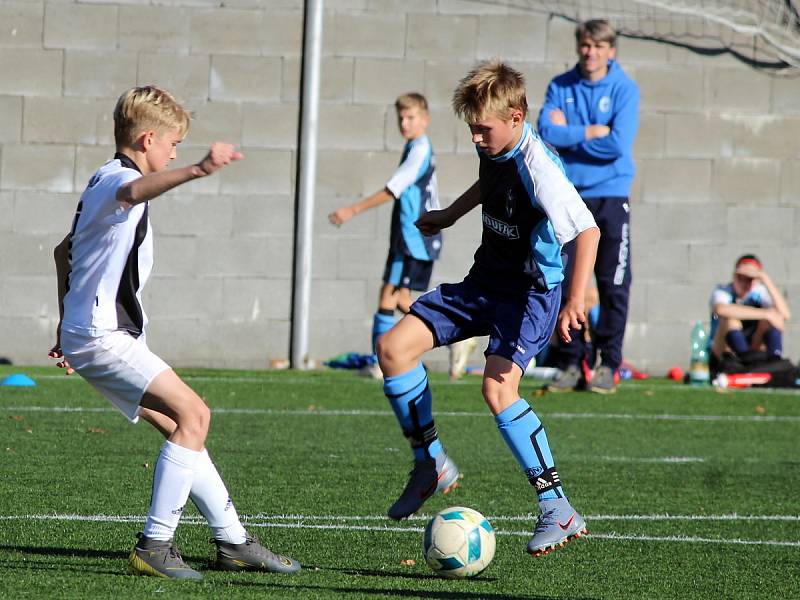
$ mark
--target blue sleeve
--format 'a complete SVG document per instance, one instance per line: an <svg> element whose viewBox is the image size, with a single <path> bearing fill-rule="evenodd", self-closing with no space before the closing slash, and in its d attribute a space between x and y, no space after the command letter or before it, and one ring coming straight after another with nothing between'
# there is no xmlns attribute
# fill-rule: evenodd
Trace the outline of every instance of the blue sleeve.
<svg viewBox="0 0 800 600"><path fill-rule="evenodd" d="M558 149L573 148L585 140L585 125L555 125L550 122L549 113L553 110L565 111L565 107L561 104L558 92L558 85L554 79L548 86L544 102L538 118L537 127L541 138Z"/></svg>
<svg viewBox="0 0 800 600"><path fill-rule="evenodd" d="M639 89L635 82L629 80L628 85L620 88L619 96L615 103L614 114L609 124L612 132L607 136L583 142L580 146L580 151L593 158L604 160L612 160L624 155L632 155L632 148L638 128L639 114Z"/></svg>

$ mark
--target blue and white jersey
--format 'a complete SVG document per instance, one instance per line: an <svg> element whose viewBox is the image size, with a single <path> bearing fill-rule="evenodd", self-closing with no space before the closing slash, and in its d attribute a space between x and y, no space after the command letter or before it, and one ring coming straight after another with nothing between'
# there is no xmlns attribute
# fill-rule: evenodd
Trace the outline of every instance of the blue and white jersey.
<svg viewBox="0 0 800 600"><path fill-rule="evenodd" d="M711 329L709 335L709 340L713 340L718 326L718 316L715 311L715 307L719 304L737 304L757 308L769 308L774 306L774 302L766 286L759 282L754 284L745 296L741 298L737 298L734 288L732 283L717 285L713 292L710 299L711 321Z"/></svg>
<svg viewBox="0 0 800 600"><path fill-rule="evenodd" d="M425 237L414 224L426 212L439 209L438 193L435 169L435 160L429 138L424 135L406 143L399 166L385 186L395 198L390 235L390 250L393 254L409 256L419 260L432 261L438 258L441 248L441 234Z"/></svg>
<svg viewBox="0 0 800 600"><path fill-rule="evenodd" d="M525 123L523 133L517 145L507 153L496 157L490 157L477 146L480 162L479 177L482 208L483 233L481 243L474 257L475 262L467 277L481 286L491 290L514 292L535 289L543 291L554 288L564 279L564 266L561 254L562 246L576 237L580 232L596 226L594 218L566 176L559 157L545 145L534 132L531 124Z"/></svg>

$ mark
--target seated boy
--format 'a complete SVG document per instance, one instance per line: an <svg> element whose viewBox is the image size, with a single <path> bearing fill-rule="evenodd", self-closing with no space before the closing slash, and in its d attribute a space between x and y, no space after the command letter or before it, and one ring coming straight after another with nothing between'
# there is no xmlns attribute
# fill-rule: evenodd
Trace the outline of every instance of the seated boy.
<svg viewBox="0 0 800 600"><path fill-rule="evenodd" d="M783 351L782 334L785 322L790 319L790 310L783 295L763 268L761 261L755 255L747 254L736 260L732 283L717 286L712 295L710 303L712 312L711 329L709 337L711 345L710 368L712 375L720 371L725 353L731 353L740 360L753 351L766 350L767 359L780 359Z"/></svg>
<svg viewBox="0 0 800 600"><path fill-rule="evenodd" d="M573 509L565 494L540 420L519 393L519 382L530 360L545 346L556 325L563 339L569 339L569 327L580 329L585 322L584 292L594 264L599 235L594 219L569 181L557 156L545 146L525 119L527 107L523 75L501 62L480 62L457 86L453 100L454 111L468 123L480 162L478 181L444 210L427 212L416 223L424 235L436 234L477 206L482 205L482 239L469 272L461 283L443 284L421 296L402 320L378 340L378 356L384 376L384 391L411 446L415 462L405 489L388 511L389 518L404 519L414 513L437 491L446 492L458 483L459 471L440 442L432 414L432 398L421 356L430 349L472 337L488 335L482 392L500 433L538 495L540 516L526 550L537 557L587 532L583 518ZM567 303L559 315L560 283L563 278L562 245L574 238L576 243L574 273Z"/></svg>
<svg viewBox="0 0 800 600"><path fill-rule="evenodd" d="M384 188L353 204L339 208L328 215L329 221L336 226L342 225L360 213L390 201L394 201L390 233L390 244L380 292L378 309L373 318L372 337L372 349L374 353L376 340L395 324L395 309L402 314L407 313L412 302L411 291L426 291L429 286L434 261L438 258L441 248L441 234L424 237L414 225L415 221L430 210L439 208L434 154L426 131L430 121L427 101L420 93L408 93L398 97L395 103L400 134L406 140L400 164ZM378 379L382 377L376 363L369 373Z"/></svg>
<svg viewBox="0 0 800 600"><path fill-rule="evenodd" d="M141 305L142 291L153 267L152 236L148 214L148 201L187 181L211 174L243 156L228 144L215 142L200 163L166 171L189 127L189 114L169 93L152 86L132 88L120 97L113 112L117 154L93 175L79 201L71 231L55 249L60 315L56 344L50 353L68 373L75 370L134 424L141 416L167 438L155 465L150 507L144 529L129 558L129 568L136 574L201 581L202 575L185 564L172 540L184 506L190 497L209 523L217 549L217 566L222 569L292 572L301 568L295 560L271 553L243 528L227 490L204 446L210 423L210 408L163 360L149 350L144 336L147 319Z"/></svg>

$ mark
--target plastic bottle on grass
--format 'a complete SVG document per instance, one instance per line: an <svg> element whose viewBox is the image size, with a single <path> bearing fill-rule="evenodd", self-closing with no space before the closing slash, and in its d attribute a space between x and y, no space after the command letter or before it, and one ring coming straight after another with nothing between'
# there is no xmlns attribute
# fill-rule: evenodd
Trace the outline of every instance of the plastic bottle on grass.
<svg viewBox="0 0 800 600"><path fill-rule="evenodd" d="M693 328L691 334L691 358L689 374L689 380L692 385L703 385L709 383L709 361L708 352L707 335L702 321L697 320Z"/></svg>

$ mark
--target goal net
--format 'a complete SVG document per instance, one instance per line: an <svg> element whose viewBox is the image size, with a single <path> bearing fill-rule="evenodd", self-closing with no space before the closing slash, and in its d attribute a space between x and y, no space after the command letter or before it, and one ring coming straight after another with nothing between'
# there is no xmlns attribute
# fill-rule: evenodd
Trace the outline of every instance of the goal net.
<svg viewBox="0 0 800 600"><path fill-rule="evenodd" d="M758 66L777 68L789 66L800 67L800 0L513 0L496 0L494 4L504 4L511 8L552 13L578 22L592 18L607 18L619 33L635 37L663 40L700 50L710 51L726 49Z"/></svg>

